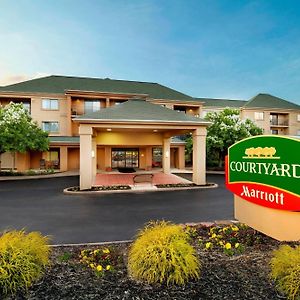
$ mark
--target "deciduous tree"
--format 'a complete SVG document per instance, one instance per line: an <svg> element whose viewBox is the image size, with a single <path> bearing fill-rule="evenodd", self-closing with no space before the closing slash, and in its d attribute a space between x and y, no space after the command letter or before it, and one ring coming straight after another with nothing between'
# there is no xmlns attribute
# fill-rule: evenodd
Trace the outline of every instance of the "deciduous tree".
<svg viewBox="0 0 300 300"><path fill-rule="evenodd" d="M263 130L254 124L250 119L242 120L240 118L240 114L239 110L231 109L227 108L222 111L218 113L214 112L208 113L205 118L205 119L213 123L207 128L207 155L208 159L212 156L217 157L219 164L220 168L224 162L229 147L238 141L248 137L262 134Z"/></svg>
<svg viewBox="0 0 300 300"><path fill-rule="evenodd" d="M0 107L0 170L1 168L1 155L5 152L10 152L14 154L17 152L23 153L30 150L35 151L45 151L49 149L49 144L48 133L44 131L39 127L37 123L33 121L27 110L24 107L22 103L14 103L12 102L4 107Z"/></svg>

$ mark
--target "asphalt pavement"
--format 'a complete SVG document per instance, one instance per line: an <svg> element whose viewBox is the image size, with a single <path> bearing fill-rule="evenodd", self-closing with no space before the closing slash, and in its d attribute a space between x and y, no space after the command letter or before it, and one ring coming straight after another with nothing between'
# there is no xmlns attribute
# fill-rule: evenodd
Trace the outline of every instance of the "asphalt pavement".
<svg viewBox="0 0 300 300"><path fill-rule="evenodd" d="M52 243L78 243L101 242L117 240L125 240L134 238L137 230L150 220L168 220L178 223L183 223L233 219L233 196L224 186L224 175L208 175L207 180L218 184L219 188L161 192L155 192L89 195L63 195L63 188L78 185L79 176L11 181L0 181L0 231L7 229L20 229L24 228L28 231L40 231L44 234L52 236ZM185 173L185 177L190 175Z"/></svg>

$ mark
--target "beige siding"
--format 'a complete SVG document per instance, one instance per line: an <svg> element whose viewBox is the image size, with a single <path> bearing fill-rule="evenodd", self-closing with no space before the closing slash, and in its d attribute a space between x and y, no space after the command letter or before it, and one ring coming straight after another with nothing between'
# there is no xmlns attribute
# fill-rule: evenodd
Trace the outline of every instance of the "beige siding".
<svg viewBox="0 0 300 300"><path fill-rule="evenodd" d="M69 113L67 110L68 106L66 97L55 97L51 96L50 98L59 100L59 110L46 110L42 109L42 99L48 97L38 97L36 96L31 98L31 115L33 119L37 121L41 127L43 121L48 121L59 122L59 133L51 133L48 135L61 136L66 136L71 134L68 127L69 117Z"/></svg>

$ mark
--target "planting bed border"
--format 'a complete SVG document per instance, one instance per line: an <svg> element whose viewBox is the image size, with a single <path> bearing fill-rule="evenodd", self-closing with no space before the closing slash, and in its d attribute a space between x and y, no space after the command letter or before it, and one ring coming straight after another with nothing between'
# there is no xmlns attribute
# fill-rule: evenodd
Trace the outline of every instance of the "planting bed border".
<svg viewBox="0 0 300 300"><path fill-rule="evenodd" d="M136 193L147 192L176 191L180 190L201 189L206 189L217 188L219 184L213 183L208 183L205 185L194 185L186 186L187 184L183 184L184 186L180 186L176 187L176 185L171 184L169 184L173 186L168 187L164 187L150 186L152 187L145 186L145 188L137 189L114 189L108 190L110 189L104 190L84 190L72 191L72 189L78 188L78 186L65 188L63 191L64 194L76 195L81 194L83 195L104 193Z"/></svg>

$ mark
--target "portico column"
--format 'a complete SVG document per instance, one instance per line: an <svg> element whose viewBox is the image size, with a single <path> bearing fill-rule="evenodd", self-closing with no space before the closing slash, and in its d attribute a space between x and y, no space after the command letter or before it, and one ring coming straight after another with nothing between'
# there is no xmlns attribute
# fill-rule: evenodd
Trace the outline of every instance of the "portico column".
<svg viewBox="0 0 300 300"><path fill-rule="evenodd" d="M92 173L93 177L95 177L97 173L97 145L96 140L94 137L92 140Z"/></svg>
<svg viewBox="0 0 300 300"><path fill-rule="evenodd" d="M200 127L196 129L195 129L193 133L193 182L200 185L205 184L206 184L206 128L204 127Z"/></svg>
<svg viewBox="0 0 300 300"><path fill-rule="evenodd" d="M60 149L60 171L67 171L68 169L68 151L67 146L61 146Z"/></svg>
<svg viewBox="0 0 300 300"><path fill-rule="evenodd" d="M162 157L163 173L168 174L170 174L170 138L168 137L163 137L163 150Z"/></svg>
<svg viewBox="0 0 300 300"><path fill-rule="evenodd" d="M185 147L183 146L179 146L178 149L178 168L181 169L185 169Z"/></svg>
<svg viewBox="0 0 300 300"><path fill-rule="evenodd" d="M112 158L111 153L112 155L112 148L110 146L106 146L105 149L105 171L111 171L112 166L111 164Z"/></svg>
<svg viewBox="0 0 300 300"><path fill-rule="evenodd" d="M87 125L80 125L79 129L80 139L80 188L81 190L86 189L90 189L92 185L93 175L93 168L92 147L92 127Z"/></svg>

